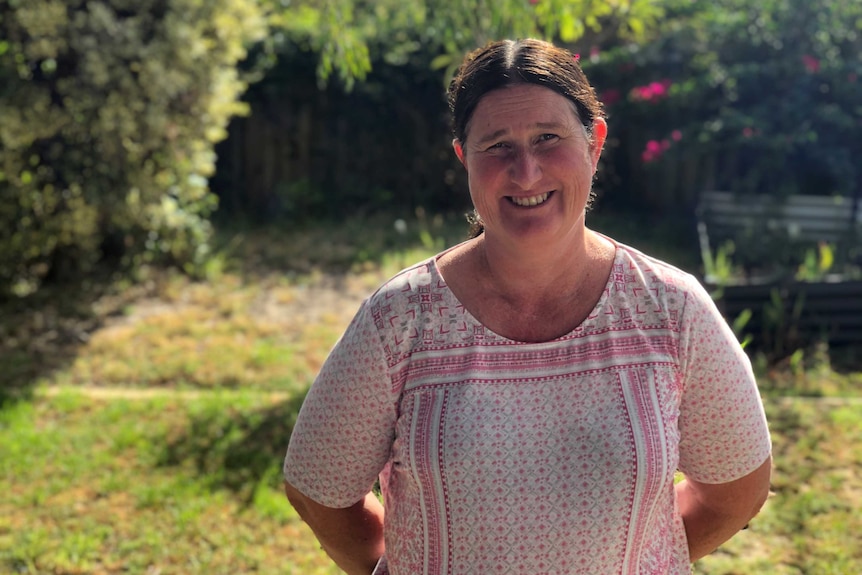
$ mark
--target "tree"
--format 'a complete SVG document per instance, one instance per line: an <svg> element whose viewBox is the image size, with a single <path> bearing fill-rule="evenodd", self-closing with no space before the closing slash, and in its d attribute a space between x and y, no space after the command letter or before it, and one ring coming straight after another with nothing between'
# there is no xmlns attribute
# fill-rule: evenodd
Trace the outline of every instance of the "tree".
<svg viewBox="0 0 862 575"><path fill-rule="evenodd" d="M406 2L399 0L268 0L277 14L276 25L285 31L286 38L320 54L319 75L324 81L334 72L349 86L357 79L362 80L370 70L376 53L388 63L405 62L410 55L419 51L435 55L431 66L452 72L467 50L480 46L491 40L508 37L540 37L572 43L589 33L638 38L663 14L657 3L649 0L416 0Z"/></svg>
<svg viewBox="0 0 862 575"><path fill-rule="evenodd" d="M98 261L112 258L127 265L156 259L184 265L204 256L215 199L206 186L214 167L213 143L223 138L229 117L246 111L238 98L246 86L235 65L246 56L246 45L262 38L266 30L265 14L254 0L0 0L0 249L0 292L32 292L46 279L86 272Z"/></svg>

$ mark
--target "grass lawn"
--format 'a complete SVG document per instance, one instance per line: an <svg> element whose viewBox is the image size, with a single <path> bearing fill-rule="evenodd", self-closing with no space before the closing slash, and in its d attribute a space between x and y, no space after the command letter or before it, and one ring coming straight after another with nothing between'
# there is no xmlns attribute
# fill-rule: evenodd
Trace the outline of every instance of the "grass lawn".
<svg viewBox="0 0 862 575"><path fill-rule="evenodd" d="M859 398L837 399L771 398L766 403L774 444L773 495L762 513L752 523L750 529L741 533L718 551L698 564L695 572L712 575L751 574L848 575L862 573L862 493L862 402Z"/></svg>
<svg viewBox="0 0 862 575"><path fill-rule="evenodd" d="M30 400L7 405L0 415L0 443L3 451L0 486L0 573L177 573L259 573L318 574L335 573L311 535L286 502L280 490L280 460L302 395L215 391L95 397L74 388L42 389ZM696 574L862 574L862 423L862 401L771 398L767 403L775 444L774 496L749 530L697 565Z"/></svg>
<svg viewBox="0 0 862 575"><path fill-rule="evenodd" d="M292 425L310 380L361 300L383 277L442 248L434 222L419 224L413 244L384 234L357 245L349 225L343 243L305 235L291 239L258 238L229 243L198 283L176 275L142 272L138 281L94 300L84 311L55 299L0 315L0 373L23 392L0 395L0 574L238 574L337 574L281 493L280 465ZM751 528L695 567L698 574L862 574L862 374L837 374L819 357L810 357L775 371L764 371L762 381L775 447L774 495ZM63 344L64 334L78 335Z"/></svg>
<svg viewBox="0 0 862 575"><path fill-rule="evenodd" d="M32 400L8 406L0 414L0 444L3 452L0 487L0 573L84 573L217 574L258 573L321 574L336 573L287 502L281 490L279 462L301 395L288 398L256 393L166 394L128 399L91 397L73 389L47 394L39 391Z"/></svg>

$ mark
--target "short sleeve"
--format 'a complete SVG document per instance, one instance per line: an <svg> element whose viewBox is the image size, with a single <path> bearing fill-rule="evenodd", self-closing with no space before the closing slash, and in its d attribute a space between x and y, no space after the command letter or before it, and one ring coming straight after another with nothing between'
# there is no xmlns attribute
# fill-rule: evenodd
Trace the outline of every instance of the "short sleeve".
<svg viewBox="0 0 862 575"><path fill-rule="evenodd" d="M336 508L348 507L361 499L371 490L378 475L388 460L396 423L397 397L393 397L391 380L379 334L371 317L369 302L365 302L326 360L303 403L291 436L284 464L284 479L309 498L325 506Z"/></svg>
<svg viewBox="0 0 862 575"><path fill-rule="evenodd" d="M771 451L771 442L762 403L750 362L727 323L721 315L707 291L692 277L680 323L680 364L683 387L679 421L680 441L680 471L697 481L715 484L736 480L752 472L766 460Z"/></svg>

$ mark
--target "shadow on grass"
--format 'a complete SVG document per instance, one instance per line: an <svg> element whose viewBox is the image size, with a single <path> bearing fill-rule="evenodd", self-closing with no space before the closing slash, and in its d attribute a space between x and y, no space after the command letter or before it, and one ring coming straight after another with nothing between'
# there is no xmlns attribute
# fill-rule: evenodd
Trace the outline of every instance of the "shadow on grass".
<svg viewBox="0 0 862 575"><path fill-rule="evenodd" d="M241 222L222 222L218 225L213 247L217 257L221 257L227 271L237 273L248 280L274 272L281 274L301 276L316 271L334 274L351 273L365 265L379 265L392 255L422 247L436 252L467 239L469 227L462 213L453 213L430 215L420 209L413 215L400 215L393 213L358 214L336 221L310 221L303 223L253 225Z"/></svg>
<svg viewBox="0 0 862 575"><path fill-rule="evenodd" d="M0 295L0 409L8 403L28 398L37 382L67 367L75 358L81 346L89 340L90 335L102 325L106 317L116 312L104 310L100 313L95 312L95 304L109 291L109 280L89 279L80 281L47 285L31 296Z"/></svg>
<svg viewBox="0 0 862 575"><path fill-rule="evenodd" d="M160 467L186 467L201 478L211 490L227 489L237 494L245 504L251 504L256 489L263 482L272 482L274 487L278 487L281 469L288 442L305 394L300 394L271 408L251 412L219 408L192 416L190 424L177 436L167 438L164 449L158 462Z"/></svg>

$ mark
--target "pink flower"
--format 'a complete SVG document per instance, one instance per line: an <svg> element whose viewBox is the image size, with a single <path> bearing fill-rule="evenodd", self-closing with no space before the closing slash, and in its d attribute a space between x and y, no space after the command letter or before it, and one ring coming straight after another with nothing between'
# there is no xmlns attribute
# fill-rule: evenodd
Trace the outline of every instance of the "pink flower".
<svg viewBox="0 0 862 575"><path fill-rule="evenodd" d="M852 83L856 83L858 79L858 75L855 73L849 73L847 77L848 82Z"/></svg>
<svg viewBox="0 0 862 575"><path fill-rule="evenodd" d="M663 83L659 82L652 82L648 88L650 89L653 96L656 97L664 96L667 92L667 88Z"/></svg>
<svg viewBox="0 0 862 575"><path fill-rule="evenodd" d="M805 54L802 58L803 64L806 69L809 73L817 73L820 68L820 61L816 58L810 55Z"/></svg>
<svg viewBox="0 0 862 575"><path fill-rule="evenodd" d="M631 96L633 100L654 101L666 97L669 93L669 89L672 84L671 80L665 79L660 81L655 81L645 86L635 87L632 91Z"/></svg>
<svg viewBox="0 0 862 575"><path fill-rule="evenodd" d="M755 135L755 131L753 128L749 127L745 127L742 132L742 133L745 138L750 138Z"/></svg>
<svg viewBox="0 0 862 575"><path fill-rule="evenodd" d="M675 130L671 133L671 137L673 141L677 142L681 140L682 138L682 132L679 130Z"/></svg>
<svg viewBox="0 0 862 575"><path fill-rule="evenodd" d="M653 99L653 94L651 86L643 86L641 87L637 87L633 89L632 94L633 99L638 100L645 101L649 101Z"/></svg>
<svg viewBox="0 0 862 575"><path fill-rule="evenodd" d="M647 142L645 148L641 154L641 158L644 163L650 163L660 159L662 155L670 149L672 145L671 140L666 138L662 140L651 140ZM681 132L675 130L674 134L679 133L679 137L681 138Z"/></svg>
<svg viewBox="0 0 862 575"><path fill-rule="evenodd" d="M666 141L662 142L656 140L648 141L644 150L641 155L641 158L644 163L650 163L659 159L663 152L669 147L669 142ZM667 145L664 144L667 142Z"/></svg>

